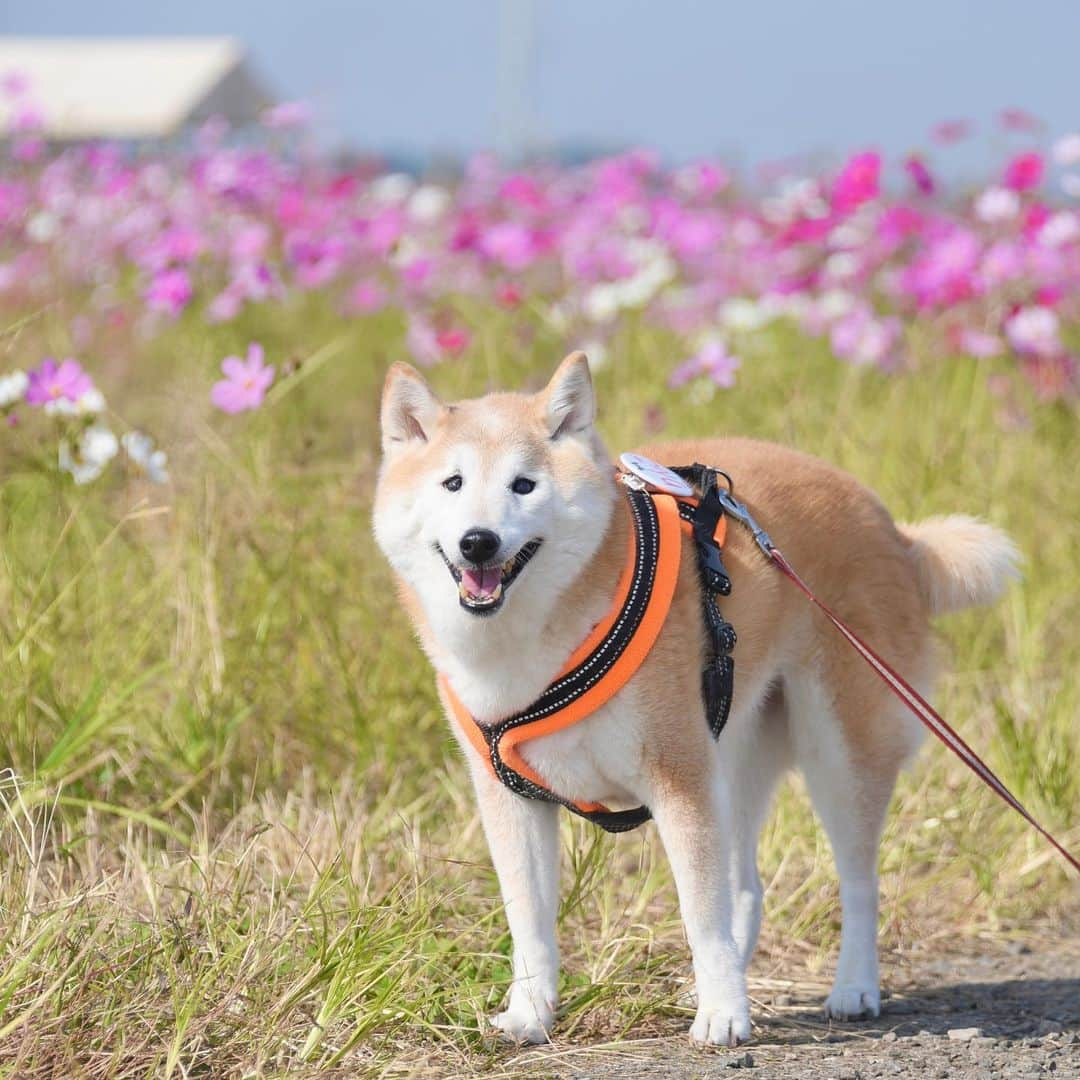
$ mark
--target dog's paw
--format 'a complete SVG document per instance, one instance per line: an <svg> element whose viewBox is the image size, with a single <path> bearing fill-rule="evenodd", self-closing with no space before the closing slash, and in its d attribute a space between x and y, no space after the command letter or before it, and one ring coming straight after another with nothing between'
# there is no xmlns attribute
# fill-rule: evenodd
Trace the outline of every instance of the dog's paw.
<svg viewBox="0 0 1080 1080"><path fill-rule="evenodd" d="M700 1046L721 1046L734 1047L749 1038L751 1029L748 1005L744 1002L736 1007L699 1008L689 1033L691 1041Z"/></svg>
<svg viewBox="0 0 1080 1080"><path fill-rule="evenodd" d="M880 1016L880 992L876 986L847 985L835 985L825 1001L824 1010L826 1017L843 1021Z"/></svg>
<svg viewBox="0 0 1080 1080"><path fill-rule="evenodd" d="M549 1034L554 1018L552 1012L540 1017L534 1008L516 1011L508 1009L490 1018L490 1022L501 1041L520 1045L545 1043L549 1041Z"/></svg>

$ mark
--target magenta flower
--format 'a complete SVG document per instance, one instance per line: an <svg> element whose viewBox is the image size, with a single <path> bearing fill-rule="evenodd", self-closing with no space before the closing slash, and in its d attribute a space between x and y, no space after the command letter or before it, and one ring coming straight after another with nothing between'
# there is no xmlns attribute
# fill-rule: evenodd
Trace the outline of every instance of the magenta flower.
<svg viewBox="0 0 1080 1080"><path fill-rule="evenodd" d="M92 381L75 359L67 358L59 364L51 357L46 357L38 368L28 373L29 381L25 397L28 404L43 405L59 400L76 402L93 389Z"/></svg>
<svg viewBox="0 0 1080 1080"><path fill-rule="evenodd" d="M848 161L834 182L832 201L834 210L841 212L850 211L878 196L881 164L881 157L879 153L871 151L854 155Z"/></svg>
<svg viewBox="0 0 1080 1080"><path fill-rule="evenodd" d="M186 271L179 269L171 269L157 272L144 296L150 309L166 313L174 317L180 314L192 297L192 288L189 276Z"/></svg>
<svg viewBox="0 0 1080 1080"><path fill-rule="evenodd" d="M914 154L908 157L904 164L905 170L921 194L928 196L933 195L936 187L932 174L921 157Z"/></svg>
<svg viewBox="0 0 1080 1080"><path fill-rule="evenodd" d="M1007 165L1004 176L1004 183L1007 188L1017 192L1026 192L1037 188L1042 181L1044 170L1044 158L1037 152L1028 152L1016 156Z"/></svg>
<svg viewBox="0 0 1080 1080"><path fill-rule="evenodd" d="M470 343L471 336L467 329L456 327L450 327L440 331L436 335L436 342L440 350L448 356L455 357L463 353Z"/></svg>
<svg viewBox="0 0 1080 1080"><path fill-rule="evenodd" d="M225 378L215 383L211 390L211 402L222 411L232 414L257 409L262 403L268 389L274 380L275 372L274 365L265 365L263 347L257 343L251 343L248 348L246 361L234 356L226 357L221 364Z"/></svg>

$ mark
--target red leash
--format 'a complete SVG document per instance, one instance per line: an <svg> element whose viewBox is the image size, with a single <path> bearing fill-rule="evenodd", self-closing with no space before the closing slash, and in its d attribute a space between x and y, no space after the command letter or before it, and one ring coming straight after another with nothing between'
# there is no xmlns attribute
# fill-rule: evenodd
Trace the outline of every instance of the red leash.
<svg viewBox="0 0 1080 1080"><path fill-rule="evenodd" d="M721 501L726 511L750 528L759 547L786 577L794 583L826 616L863 658L931 732L957 755L975 774L1031 825L1079 872L1080 862L1035 819L961 737L915 689L861 639L813 593L752 517L746 507L718 486Z"/></svg>

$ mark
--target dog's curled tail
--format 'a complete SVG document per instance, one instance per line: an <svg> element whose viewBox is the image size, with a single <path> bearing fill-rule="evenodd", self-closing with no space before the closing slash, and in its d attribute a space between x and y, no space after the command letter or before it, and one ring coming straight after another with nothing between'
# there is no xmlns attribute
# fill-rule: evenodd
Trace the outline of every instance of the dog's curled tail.
<svg viewBox="0 0 1080 1080"><path fill-rule="evenodd" d="M924 601L931 614L941 614L992 602L1003 593L1010 579L1019 577L1020 552L1009 536L993 526L970 516L957 514L930 518L918 523L897 525L900 533L907 540Z"/></svg>

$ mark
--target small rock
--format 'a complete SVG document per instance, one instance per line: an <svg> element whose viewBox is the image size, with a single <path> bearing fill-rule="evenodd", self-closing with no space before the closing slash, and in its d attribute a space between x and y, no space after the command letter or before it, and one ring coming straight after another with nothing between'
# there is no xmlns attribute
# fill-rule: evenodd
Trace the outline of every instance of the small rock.
<svg viewBox="0 0 1080 1080"><path fill-rule="evenodd" d="M971 1027L967 1028L957 1028L948 1030L947 1035L950 1040L957 1041L966 1041L983 1036L983 1030L977 1027Z"/></svg>
<svg viewBox="0 0 1080 1080"><path fill-rule="evenodd" d="M750 1052L746 1052L738 1057L727 1062L727 1067L733 1069L754 1068L754 1058Z"/></svg>
<svg viewBox="0 0 1080 1080"><path fill-rule="evenodd" d="M897 1041L898 1037L895 1031L890 1030L884 1033L882 1037L882 1042L891 1043Z"/></svg>

